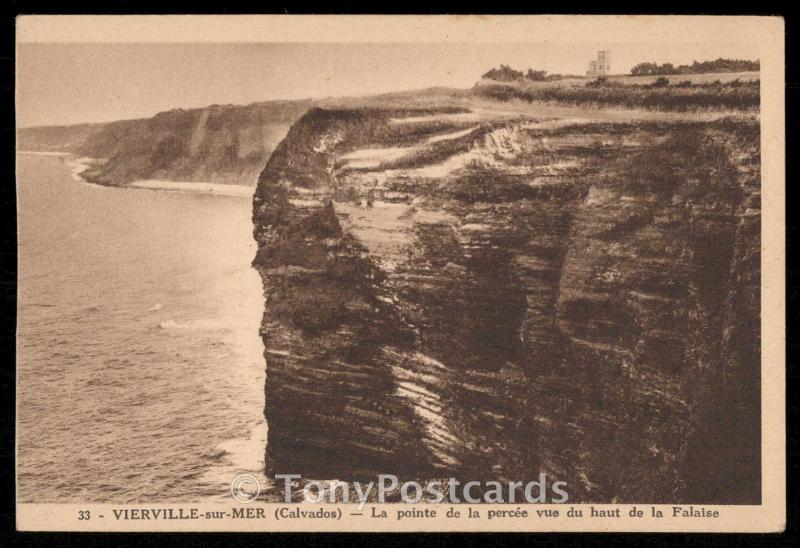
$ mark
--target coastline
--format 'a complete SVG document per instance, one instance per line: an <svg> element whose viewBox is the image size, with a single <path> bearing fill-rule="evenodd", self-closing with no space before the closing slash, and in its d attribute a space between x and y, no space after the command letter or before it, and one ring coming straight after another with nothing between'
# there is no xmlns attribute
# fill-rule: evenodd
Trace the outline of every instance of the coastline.
<svg viewBox="0 0 800 548"><path fill-rule="evenodd" d="M225 196L244 197L248 198L252 197L256 187L240 185L198 182L186 182L148 179L146 180L138 180L128 184L119 186L126 188L131 188L180 192L189 192L213 195Z"/></svg>
<svg viewBox="0 0 800 548"><path fill-rule="evenodd" d="M89 182L80 175L91 166L94 159L87 157L76 157L72 154L71 157L65 159L64 162L70 169L70 174L74 180L82 182Z"/></svg>
<svg viewBox="0 0 800 548"><path fill-rule="evenodd" d="M76 181L95 186L178 192L186 192L209 195L251 198L255 190L255 185L250 186L231 184L210 183L195 181L185 182L179 181L152 179L143 179L124 184L106 184L89 180L81 174L98 162L97 158L83 157L78 157L73 154L64 152L36 151L18 150L17 153L23 155L60 157L70 169L71 175Z"/></svg>
<svg viewBox="0 0 800 548"><path fill-rule="evenodd" d="M71 156L71 153L66 152L44 151L19 150L17 149L17 154L26 155L54 156L64 157Z"/></svg>

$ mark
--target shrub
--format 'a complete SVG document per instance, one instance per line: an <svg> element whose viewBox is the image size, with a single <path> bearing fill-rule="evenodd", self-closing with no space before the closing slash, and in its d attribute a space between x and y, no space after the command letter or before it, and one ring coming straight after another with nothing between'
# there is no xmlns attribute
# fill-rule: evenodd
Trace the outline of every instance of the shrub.
<svg viewBox="0 0 800 548"><path fill-rule="evenodd" d="M532 81L543 81L547 80L547 71L534 70L530 68L524 73L520 71L513 69L509 66L501 64L499 68L493 68L481 76L483 78L503 82L510 82L524 79Z"/></svg>
<svg viewBox="0 0 800 548"><path fill-rule="evenodd" d="M654 62L649 62L639 63L631 69L631 75L664 75L733 72L760 71L760 62L745 60L719 58L713 61L707 61L701 62L693 61L692 65L680 65L676 68L670 63L666 63L659 65Z"/></svg>
<svg viewBox="0 0 800 548"><path fill-rule="evenodd" d="M660 76L652 83L652 87L665 87L669 85L669 81L666 77L662 76Z"/></svg>
<svg viewBox="0 0 800 548"><path fill-rule="evenodd" d="M518 99L529 101L549 101L574 105L607 106L677 111L685 111L703 109L728 109L741 110L758 109L760 103L759 82L741 82L735 85L719 84L698 84L687 87L663 85L626 85L615 82L599 83L588 82L586 86L549 86L527 87L523 85L506 85L500 84L480 86L474 92L494 99L503 101Z"/></svg>
<svg viewBox="0 0 800 548"><path fill-rule="evenodd" d="M520 71L515 70L508 66L501 64L500 68L497 69L493 68L481 76L484 78L492 80L506 82L524 78L524 74Z"/></svg>

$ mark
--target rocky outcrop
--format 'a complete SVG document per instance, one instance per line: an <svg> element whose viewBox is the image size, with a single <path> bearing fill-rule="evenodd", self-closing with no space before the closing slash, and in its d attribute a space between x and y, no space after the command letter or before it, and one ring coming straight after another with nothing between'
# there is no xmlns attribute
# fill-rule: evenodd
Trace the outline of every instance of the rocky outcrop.
<svg viewBox="0 0 800 548"><path fill-rule="evenodd" d="M760 495L759 428L760 369L759 342L759 127L749 118L714 122L582 124L563 119L494 118L458 111L384 109L310 110L291 129L261 172L253 212L258 252L254 262L263 279L266 304L262 328L266 364L267 474L292 473L319 479L373 479L382 472L420 479L451 476L479 480L529 480L543 471L569 485L570 500L604 502L758 502Z"/></svg>

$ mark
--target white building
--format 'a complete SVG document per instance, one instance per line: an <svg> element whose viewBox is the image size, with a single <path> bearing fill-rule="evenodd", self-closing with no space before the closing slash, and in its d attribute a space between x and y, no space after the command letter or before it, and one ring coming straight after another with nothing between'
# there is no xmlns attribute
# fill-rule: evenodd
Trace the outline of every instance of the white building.
<svg viewBox="0 0 800 548"><path fill-rule="evenodd" d="M600 50L597 55L597 59L590 61L589 68L586 73L586 76L591 77L607 76L610 72L610 52L607 50Z"/></svg>

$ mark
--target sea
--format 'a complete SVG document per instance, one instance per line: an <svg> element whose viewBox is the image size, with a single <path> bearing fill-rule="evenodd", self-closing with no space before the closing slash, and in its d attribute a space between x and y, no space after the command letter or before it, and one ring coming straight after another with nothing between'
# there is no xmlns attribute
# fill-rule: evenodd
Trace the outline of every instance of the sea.
<svg viewBox="0 0 800 548"><path fill-rule="evenodd" d="M17 499L21 502L103 502L216 501L231 500L230 484L236 475L246 473L263 480L266 425L263 414L265 365L259 327L264 304L260 277L250 265L257 248L252 236L251 203L247 189L229 192L149 184L139 188L105 187L84 182L77 174L81 166L68 156L18 153L17 180L19 272L17 334Z"/></svg>

